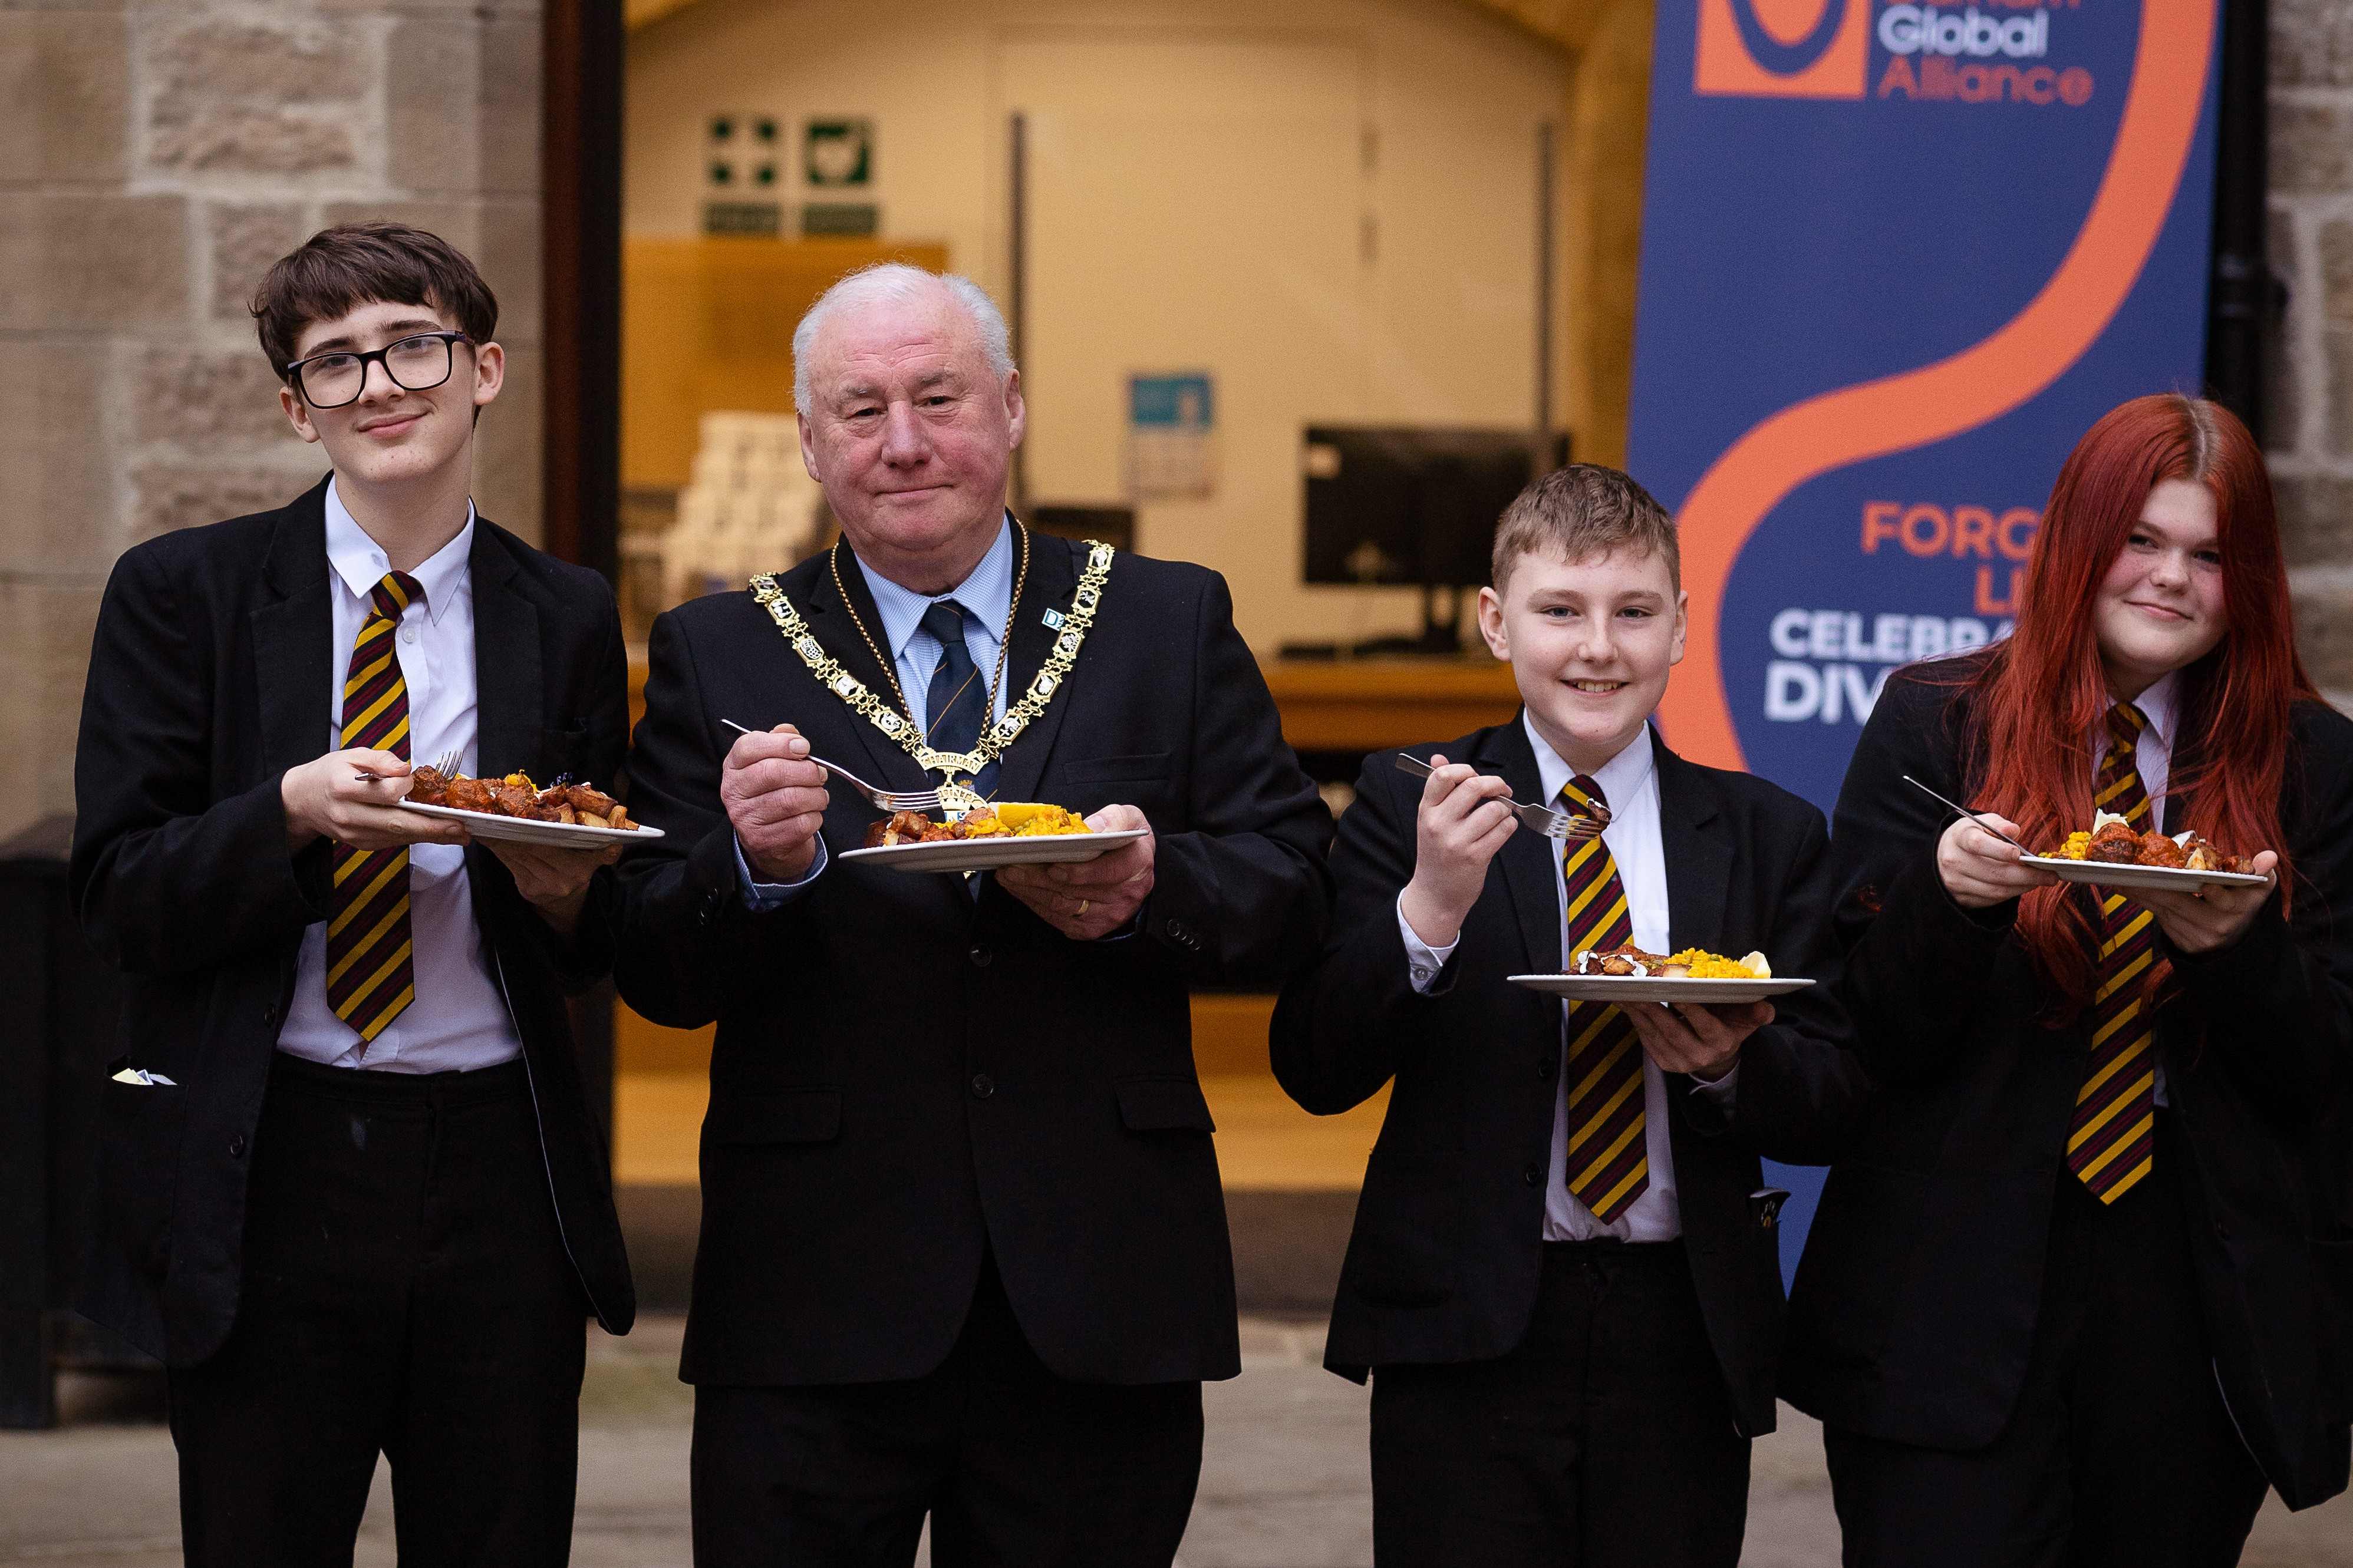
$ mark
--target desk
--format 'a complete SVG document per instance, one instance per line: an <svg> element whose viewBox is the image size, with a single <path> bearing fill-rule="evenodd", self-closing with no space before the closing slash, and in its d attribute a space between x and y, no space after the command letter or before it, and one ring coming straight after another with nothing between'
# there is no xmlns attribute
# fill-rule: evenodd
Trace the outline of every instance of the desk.
<svg viewBox="0 0 2353 1568"><path fill-rule="evenodd" d="M1465 658L1372 658L1326 661L1261 659L1261 668L1282 719L1285 740L1297 751L1357 753L1452 738L1480 727L1506 721L1520 701L1510 667L1482 654Z"/></svg>

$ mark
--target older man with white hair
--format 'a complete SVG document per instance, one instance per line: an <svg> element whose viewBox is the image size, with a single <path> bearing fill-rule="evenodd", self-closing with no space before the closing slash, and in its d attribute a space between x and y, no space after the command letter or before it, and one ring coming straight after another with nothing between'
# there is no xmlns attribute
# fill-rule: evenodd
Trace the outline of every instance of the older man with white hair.
<svg viewBox="0 0 2353 1568"><path fill-rule="evenodd" d="M697 1564L909 1564L928 1514L935 1564L1167 1565L1183 1534L1198 1474L1202 1382L1239 1370L1231 1267L1209 1115L1190 1057L1188 988L1200 984L1271 987L1314 952L1328 915L1327 814L1282 740L1275 710L1216 573L1033 533L1005 510L1006 474L1025 425L1020 384L997 310L969 280L886 264L840 281L805 317L794 340L803 452L843 531L836 547L738 593L700 598L659 619L631 773L633 813L668 835L625 860L619 988L639 1013L677 1027L718 1024L702 1153L702 1226L682 1375L697 1385L693 1495ZM812 752L887 790L1059 805L1134 837L1089 862L911 875L847 858L889 815L816 765Z"/></svg>

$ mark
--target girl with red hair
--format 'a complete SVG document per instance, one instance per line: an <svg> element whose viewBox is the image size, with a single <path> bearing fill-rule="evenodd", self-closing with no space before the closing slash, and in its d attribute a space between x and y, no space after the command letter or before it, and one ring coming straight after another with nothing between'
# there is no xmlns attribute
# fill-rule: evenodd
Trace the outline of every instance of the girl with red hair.
<svg viewBox="0 0 2353 1568"><path fill-rule="evenodd" d="M2038 532L2013 637L1980 652L1897 670L1868 721L1845 780L1832 828L1843 994L1875 1092L1855 1147L1832 1169L1791 1297L1784 1394L1822 1421L1849 1568L2234 1563L2268 1484L2298 1509L2345 1489L2353 1403L2353 1231L2345 1221L2340 1110L2353 1070L2353 725L2319 700L2297 658L2273 498L2260 451L2240 421L2214 404L2168 395L2131 401L2101 418L2066 460ZM1905 776L1978 810L1999 833L2045 850L2111 811L2140 829L2196 830L2272 879L2266 886L2125 893L2056 880L1989 828L1944 809Z"/></svg>

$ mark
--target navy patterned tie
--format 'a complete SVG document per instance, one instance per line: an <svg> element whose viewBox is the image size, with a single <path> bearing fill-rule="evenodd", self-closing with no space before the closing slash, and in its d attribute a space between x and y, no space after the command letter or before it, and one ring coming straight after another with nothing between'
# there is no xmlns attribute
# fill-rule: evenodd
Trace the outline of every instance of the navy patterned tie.
<svg viewBox="0 0 2353 1568"><path fill-rule="evenodd" d="M969 752L976 747L988 720L988 691L972 658L965 637L963 607L952 598L934 602L924 612L920 625L942 645L942 658L935 668L927 691L925 743L943 752ZM982 769L977 779L969 782L975 792L986 797L993 791L998 768L994 762Z"/></svg>

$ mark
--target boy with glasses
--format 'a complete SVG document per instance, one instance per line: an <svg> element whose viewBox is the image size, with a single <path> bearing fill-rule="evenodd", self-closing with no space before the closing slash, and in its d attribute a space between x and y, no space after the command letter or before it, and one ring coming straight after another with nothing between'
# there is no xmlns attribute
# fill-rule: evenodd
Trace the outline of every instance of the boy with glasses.
<svg viewBox="0 0 2353 1568"><path fill-rule="evenodd" d="M102 1091L106 1235L83 1287L83 1310L167 1363L187 1563L243 1568L349 1560L379 1452L391 1460L401 1552L424 1561L562 1564L569 1551L585 1316L623 1333L635 1310L598 1127L585 1100L565 1003L610 967L608 851L473 841L459 824L403 809L413 763L449 757L463 773L612 784L626 746L626 660L612 594L597 574L549 558L472 511L475 425L503 383L494 298L470 260L436 236L391 223L329 228L271 268L252 307L288 419L333 471L284 508L149 541L114 569L96 632L79 744L72 892L90 939L126 973L121 1058Z"/></svg>

